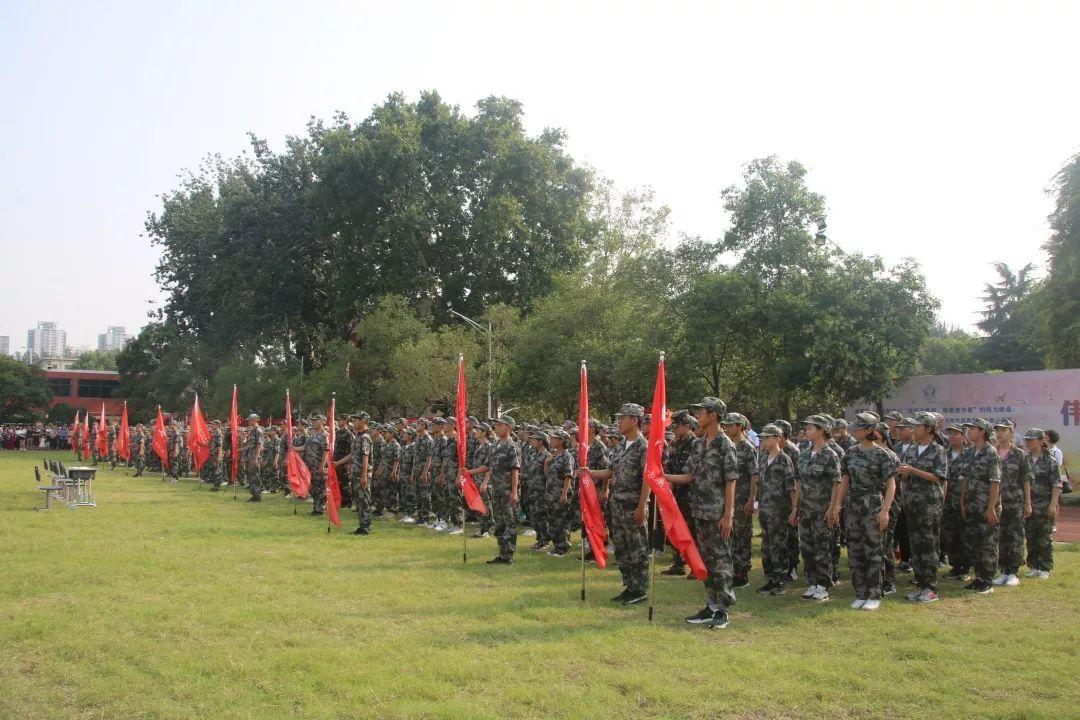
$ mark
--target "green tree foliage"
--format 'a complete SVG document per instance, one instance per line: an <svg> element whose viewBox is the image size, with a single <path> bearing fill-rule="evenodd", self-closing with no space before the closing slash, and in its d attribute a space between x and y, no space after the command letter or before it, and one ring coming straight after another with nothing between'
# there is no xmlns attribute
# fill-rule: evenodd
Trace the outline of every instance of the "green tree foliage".
<svg viewBox="0 0 1080 720"><path fill-rule="evenodd" d="M44 373L40 369L7 356L0 356L0 419L7 421L25 420L38 414L48 406L52 398L52 394L46 381Z"/></svg>
<svg viewBox="0 0 1080 720"><path fill-rule="evenodd" d="M959 328L949 328L939 323L934 326L918 357L914 373L922 375L979 373L990 369L976 355L982 339Z"/></svg>
<svg viewBox="0 0 1080 720"><path fill-rule="evenodd" d="M91 350L82 353L78 356L70 367L71 369L90 370L117 370L117 360L118 351L114 350L110 351Z"/></svg>
<svg viewBox="0 0 1080 720"><path fill-rule="evenodd" d="M1045 339L1046 359L1050 366L1058 368L1080 368L1080 154L1074 155L1055 178L1052 191L1056 196L1055 210L1050 216L1051 236L1045 247L1049 255L1048 275L1042 288L1045 325L1042 334Z"/></svg>
<svg viewBox="0 0 1080 720"><path fill-rule="evenodd" d="M985 284L983 298L986 304L982 319L976 325L988 335L976 350L976 358L989 367L1006 371L1035 370L1045 368L1039 345L1039 311L1037 298L1033 292L1037 286L1033 276L1035 266L1030 262L1015 273L1006 263L996 262L994 268L998 276L998 282Z"/></svg>
<svg viewBox="0 0 1080 720"><path fill-rule="evenodd" d="M76 409L65 403L58 403L48 409L47 417L48 421L52 423L70 424L74 420Z"/></svg>

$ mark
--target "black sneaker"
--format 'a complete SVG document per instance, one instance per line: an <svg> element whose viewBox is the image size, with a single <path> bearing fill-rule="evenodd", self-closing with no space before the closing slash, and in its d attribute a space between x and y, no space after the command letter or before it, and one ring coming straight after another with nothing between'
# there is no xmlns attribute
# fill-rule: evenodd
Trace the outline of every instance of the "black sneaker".
<svg viewBox="0 0 1080 720"><path fill-rule="evenodd" d="M964 590L972 591L976 589L979 584L978 579L975 579L963 587Z"/></svg>
<svg viewBox="0 0 1080 720"><path fill-rule="evenodd" d="M630 592L624 589L620 594L610 599L611 602L616 602L620 603L624 601L630 597Z"/></svg>
<svg viewBox="0 0 1080 720"><path fill-rule="evenodd" d="M896 590L895 584L891 583L884 583L882 590L882 595L884 596L888 595L895 594Z"/></svg>
<svg viewBox="0 0 1080 720"><path fill-rule="evenodd" d="M732 589L740 589L744 588L749 587L749 581L747 577L743 576L736 576L733 580Z"/></svg>
<svg viewBox="0 0 1080 720"><path fill-rule="evenodd" d="M758 588L757 592L761 594L765 594L769 593L776 587L776 583L772 580L769 580L764 586Z"/></svg>
<svg viewBox="0 0 1080 720"><path fill-rule="evenodd" d="M968 579L969 577L965 571L954 569L948 573L944 575L945 579L957 581L963 581Z"/></svg>
<svg viewBox="0 0 1080 720"><path fill-rule="evenodd" d="M840 580L840 576L839 573L834 572L831 578L833 585L839 584Z"/></svg>
<svg viewBox="0 0 1080 720"><path fill-rule="evenodd" d="M498 556L490 560L485 563L490 565L503 564L508 564L508 565L513 563L512 559L506 558L501 557L503 556Z"/></svg>
<svg viewBox="0 0 1080 720"><path fill-rule="evenodd" d="M772 589L770 590L768 594L774 596L783 595L786 591L786 586L781 583L776 583Z"/></svg>
<svg viewBox="0 0 1080 720"><path fill-rule="evenodd" d="M351 533L357 535L370 535L370 530L366 528L358 528Z"/></svg>
<svg viewBox="0 0 1080 720"><path fill-rule="evenodd" d="M685 622L691 624L704 624L711 623L715 615L715 611L707 607L706 607L694 615L685 618Z"/></svg>
<svg viewBox="0 0 1080 720"><path fill-rule="evenodd" d="M989 594L993 592L993 587L990 581L983 580L979 580L974 590L977 594Z"/></svg>
<svg viewBox="0 0 1080 720"><path fill-rule="evenodd" d="M648 594L627 593L627 598L621 603L626 606L639 604L646 601L648 598Z"/></svg>
<svg viewBox="0 0 1080 720"><path fill-rule="evenodd" d="M729 623L729 617L727 611L723 609L720 609L714 614L713 619L709 626L712 629L722 629L727 627Z"/></svg>
<svg viewBox="0 0 1080 720"><path fill-rule="evenodd" d="M250 503L261 502L261 498L253 496L246 501Z"/></svg>
<svg viewBox="0 0 1080 720"><path fill-rule="evenodd" d="M558 550L556 549L549 552L548 555L554 557L564 557L568 555L568 551L564 550Z"/></svg>
<svg viewBox="0 0 1080 720"><path fill-rule="evenodd" d="M672 566L667 569L661 572L662 575L669 576L680 576L685 574L685 568L676 566Z"/></svg>

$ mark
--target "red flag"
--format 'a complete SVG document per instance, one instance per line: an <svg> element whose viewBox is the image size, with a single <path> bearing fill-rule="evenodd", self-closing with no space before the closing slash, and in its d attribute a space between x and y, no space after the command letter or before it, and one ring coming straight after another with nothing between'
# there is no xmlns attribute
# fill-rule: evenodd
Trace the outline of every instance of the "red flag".
<svg viewBox="0 0 1080 720"><path fill-rule="evenodd" d="M78 459L79 454L80 428L79 411L77 409L76 414L70 433L70 439L71 447Z"/></svg>
<svg viewBox="0 0 1080 720"><path fill-rule="evenodd" d="M209 458L210 452L209 447L210 439L209 430L199 404L198 397L196 393L190 419L187 441L194 459L196 471L199 472L204 464Z"/></svg>
<svg viewBox="0 0 1080 720"><path fill-rule="evenodd" d="M286 415L286 436L287 440L286 461L286 473L291 489L297 497L306 498L310 487L311 480L310 471L300 457L293 445L293 429L290 396L287 388L285 409Z"/></svg>
<svg viewBox="0 0 1080 720"><path fill-rule="evenodd" d="M578 430L579 490L578 495L582 513L582 519L589 541L591 551L599 568L604 569L607 559L606 550L607 532L602 511L597 495L594 481L588 469L589 429L589 407L586 365L583 360L581 367Z"/></svg>
<svg viewBox="0 0 1080 720"><path fill-rule="evenodd" d="M471 475L467 471L466 461L468 434L465 430L466 426L466 390L463 357L459 355L459 364L455 413L456 426L459 430L457 445L459 476L458 481L469 508L478 513L487 514L487 509Z"/></svg>
<svg viewBox="0 0 1080 720"><path fill-rule="evenodd" d="M161 461L162 467L166 470L170 468L168 449L168 440L163 417L160 406L157 407L157 416L153 433L151 446Z"/></svg>
<svg viewBox="0 0 1080 720"><path fill-rule="evenodd" d="M666 428L670 423L666 405L666 386L663 354L659 362L651 415L652 419L648 440L648 445L644 475L650 486L658 504L667 538L686 560L694 574L700 580L705 580L708 574L691 535L689 528L678 507L670 486L664 475L662 461Z"/></svg>
<svg viewBox="0 0 1080 720"><path fill-rule="evenodd" d="M83 430L81 436L81 447L84 461L90 458L91 454L90 432L89 417L89 410L84 415L84 421Z"/></svg>
<svg viewBox="0 0 1080 720"><path fill-rule="evenodd" d="M108 440L107 435L108 431L106 423L105 412L105 404L102 402L99 424L96 437L96 449L101 457L108 457Z"/></svg>
<svg viewBox="0 0 1080 720"><path fill-rule="evenodd" d="M234 383L230 415L231 470L230 479L233 484L236 483L238 472L239 450L239 432L238 401L237 388Z"/></svg>
<svg viewBox="0 0 1080 720"><path fill-rule="evenodd" d="M330 522L339 527L342 526L338 510L341 504L341 496L336 467L332 460L336 439L336 423L335 418L336 398L332 398L329 416L329 445L331 460L328 467L326 482L327 515Z"/></svg>
<svg viewBox="0 0 1080 720"><path fill-rule="evenodd" d="M119 431L115 444L117 455L126 462L130 462L131 457L130 449L129 424L126 403L124 400Z"/></svg>

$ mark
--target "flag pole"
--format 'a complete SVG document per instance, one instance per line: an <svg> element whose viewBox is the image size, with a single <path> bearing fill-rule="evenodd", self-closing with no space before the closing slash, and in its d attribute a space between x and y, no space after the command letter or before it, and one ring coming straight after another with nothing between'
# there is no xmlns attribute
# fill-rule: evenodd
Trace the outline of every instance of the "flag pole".
<svg viewBox="0 0 1080 720"><path fill-rule="evenodd" d="M581 546L580 551L581 592L580 595L582 603L586 601L585 555L584 549L587 537L586 527L580 493L580 480L578 489L579 497L579 511L581 519ZM587 458L588 448L582 448L579 441L578 453L579 457L579 472L582 465L587 465ZM586 361L582 358L581 365L582 377L584 377L586 372ZM579 414L583 414L583 409L579 406ZM585 458L585 462L581 461Z"/></svg>
<svg viewBox="0 0 1080 720"><path fill-rule="evenodd" d="M656 554L650 546L649 550L650 560L649 585L648 594L649 598L648 619L650 623L653 621L654 611L654 586L655 562ZM649 544L651 546L651 538L654 536L657 530L657 508L655 502L650 502L652 513L652 533ZM658 360L661 365L664 361L666 352L661 352ZM664 418L651 418L651 422L663 422Z"/></svg>
<svg viewBox="0 0 1080 720"><path fill-rule="evenodd" d="M458 481L462 516L462 524L461 524L463 543L463 565L467 564L467 544L466 517L467 515L466 504L464 500L464 489L461 480L461 473L467 468L458 467L458 476L454 481ZM465 442L467 451L468 434L465 430L465 426L458 429L459 435L457 439L459 443ZM463 354L459 353L458 359L459 363L459 367L463 367ZM458 387L458 393L464 392L464 387ZM457 401L455 397L455 406Z"/></svg>

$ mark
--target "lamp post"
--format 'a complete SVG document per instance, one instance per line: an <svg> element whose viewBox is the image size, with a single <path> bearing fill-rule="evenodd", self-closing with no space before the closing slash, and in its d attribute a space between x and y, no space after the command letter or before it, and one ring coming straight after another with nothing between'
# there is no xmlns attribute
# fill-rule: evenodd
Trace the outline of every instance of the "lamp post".
<svg viewBox="0 0 1080 720"><path fill-rule="evenodd" d="M826 245L830 243L845 256L849 255L842 248L829 238L826 233L827 227L825 220L819 220L817 223L817 231L814 236L813 241L814 245L820 249L824 249Z"/></svg>
<svg viewBox="0 0 1080 720"><path fill-rule="evenodd" d="M487 334L488 349L487 372L487 417L492 417L492 329L490 321L485 329L481 324L466 316L450 308L449 312L458 317L480 332Z"/></svg>

